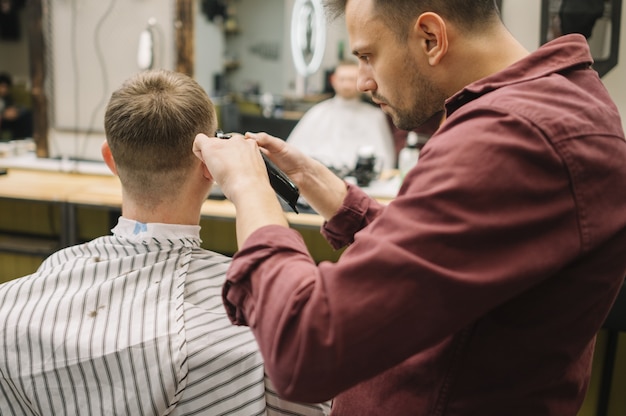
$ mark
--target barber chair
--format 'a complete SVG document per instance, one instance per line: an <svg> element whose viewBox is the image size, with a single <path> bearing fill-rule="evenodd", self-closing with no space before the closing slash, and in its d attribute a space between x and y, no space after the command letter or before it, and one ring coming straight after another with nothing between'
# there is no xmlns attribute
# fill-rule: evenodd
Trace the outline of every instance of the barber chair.
<svg viewBox="0 0 626 416"><path fill-rule="evenodd" d="M621 289L609 314L603 326L607 333L607 343L604 360L597 409L597 416L607 416L608 412L612 381L618 341L619 333L626 331L626 284L624 284Z"/></svg>

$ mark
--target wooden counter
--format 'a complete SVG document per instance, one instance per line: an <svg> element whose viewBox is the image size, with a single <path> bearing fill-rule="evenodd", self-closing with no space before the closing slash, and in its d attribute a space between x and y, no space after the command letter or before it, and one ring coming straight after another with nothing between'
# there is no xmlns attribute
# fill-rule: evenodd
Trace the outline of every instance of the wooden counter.
<svg viewBox="0 0 626 416"><path fill-rule="evenodd" d="M121 186L117 177L111 175L70 173L51 171L31 170L24 168L9 168L7 174L0 176L0 198L3 216L0 222L0 235L4 240L0 242L0 252L45 257L44 250L50 252L107 233L115 223L120 212L122 203ZM201 236L204 248L231 255L237 250L235 226L235 207L229 200L206 199L201 210ZM315 261L337 260L341 253L332 249L319 233L324 218L316 214L285 212L286 217L292 227L301 233ZM4 265L0 263L0 281L3 281ZM27 251L28 242L32 241L32 249ZM25 244L24 236L30 239ZM2 263L8 262L3 258Z"/></svg>
<svg viewBox="0 0 626 416"><path fill-rule="evenodd" d="M54 172L46 172L11 168L6 175L0 176L0 198L65 203L80 205L88 205L117 208L121 208L122 201L120 184L117 177L112 176ZM235 209L231 201L207 199L203 205L201 213L202 217L235 220ZM286 216L290 224L301 227L312 227L319 228L323 221L322 217L314 214L285 212Z"/></svg>
<svg viewBox="0 0 626 416"><path fill-rule="evenodd" d="M96 181L99 181L109 188L114 185L111 184L115 178L95 175L88 175L54 172L46 172L31 170L25 170L12 168L4 175L0 176L0 197L6 198L39 201L58 202L66 202L71 195L88 187Z"/></svg>

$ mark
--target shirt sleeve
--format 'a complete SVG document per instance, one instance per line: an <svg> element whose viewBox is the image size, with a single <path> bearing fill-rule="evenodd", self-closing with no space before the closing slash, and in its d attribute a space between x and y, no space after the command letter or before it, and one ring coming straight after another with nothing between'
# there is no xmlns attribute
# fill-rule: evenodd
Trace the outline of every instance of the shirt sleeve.
<svg viewBox="0 0 626 416"><path fill-rule="evenodd" d="M355 233L359 231L373 221L384 207L379 203L370 197L359 187L349 183L345 183L348 191L343 203L336 215L322 225L322 234L334 249L338 249L347 246L353 242Z"/></svg>

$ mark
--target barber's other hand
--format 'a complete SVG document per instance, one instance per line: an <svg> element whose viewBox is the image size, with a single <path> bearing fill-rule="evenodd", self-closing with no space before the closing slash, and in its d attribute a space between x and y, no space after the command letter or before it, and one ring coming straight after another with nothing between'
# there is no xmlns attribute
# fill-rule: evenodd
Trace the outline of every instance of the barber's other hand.
<svg viewBox="0 0 626 416"><path fill-rule="evenodd" d="M264 132L255 133L247 132L245 137L250 138L255 140L262 150L291 180L297 184L302 183L302 177L307 169L307 163L313 161L300 151L279 138L270 135Z"/></svg>
<svg viewBox="0 0 626 416"><path fill-rule="evenodd" d="M309 157L288 143L280 139L264 133L246 133L246 137L256 140L264 153L299 187L301 194L314 210L328 220L335 214L340 207L347 192L346 183L320 162Z"/></svg>
<svg viewBox="0 0 626 416"><path fill-rule="evenodd" d="M256 142L245 138L239 134L233 134L230 139L211 138L203 134L198 134L194 142L193 149L194 154L204 162L208 170L227 198L236 204L237 200L240 196L245 197L246 193L253 191L262 191L267 188L273 195L265 165L259 152L259 148Z"/></svg>

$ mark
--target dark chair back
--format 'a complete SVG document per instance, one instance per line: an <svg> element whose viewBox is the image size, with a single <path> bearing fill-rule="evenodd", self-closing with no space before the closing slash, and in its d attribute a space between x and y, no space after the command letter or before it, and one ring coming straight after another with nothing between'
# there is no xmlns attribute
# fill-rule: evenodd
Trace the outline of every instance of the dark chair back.
<svg viewBox="0 0 626 416"><path fill-rule="evenodd" d="M605 351L599 395L597 407L597 416L607 416L609 405L611 387L613 379L613 374L617 349L618 338L620 332L626 331L626 284L623 284L608 316L604 323L603 327L607 332L607 343Z"/></svg>
<svg viewBox="0 0 626 416"><path fill-rule="evenodd" d="M603 328L611 330L622 331L626 331L626 285L622 285L622 286L613 306L603 326Z"/></svg>

